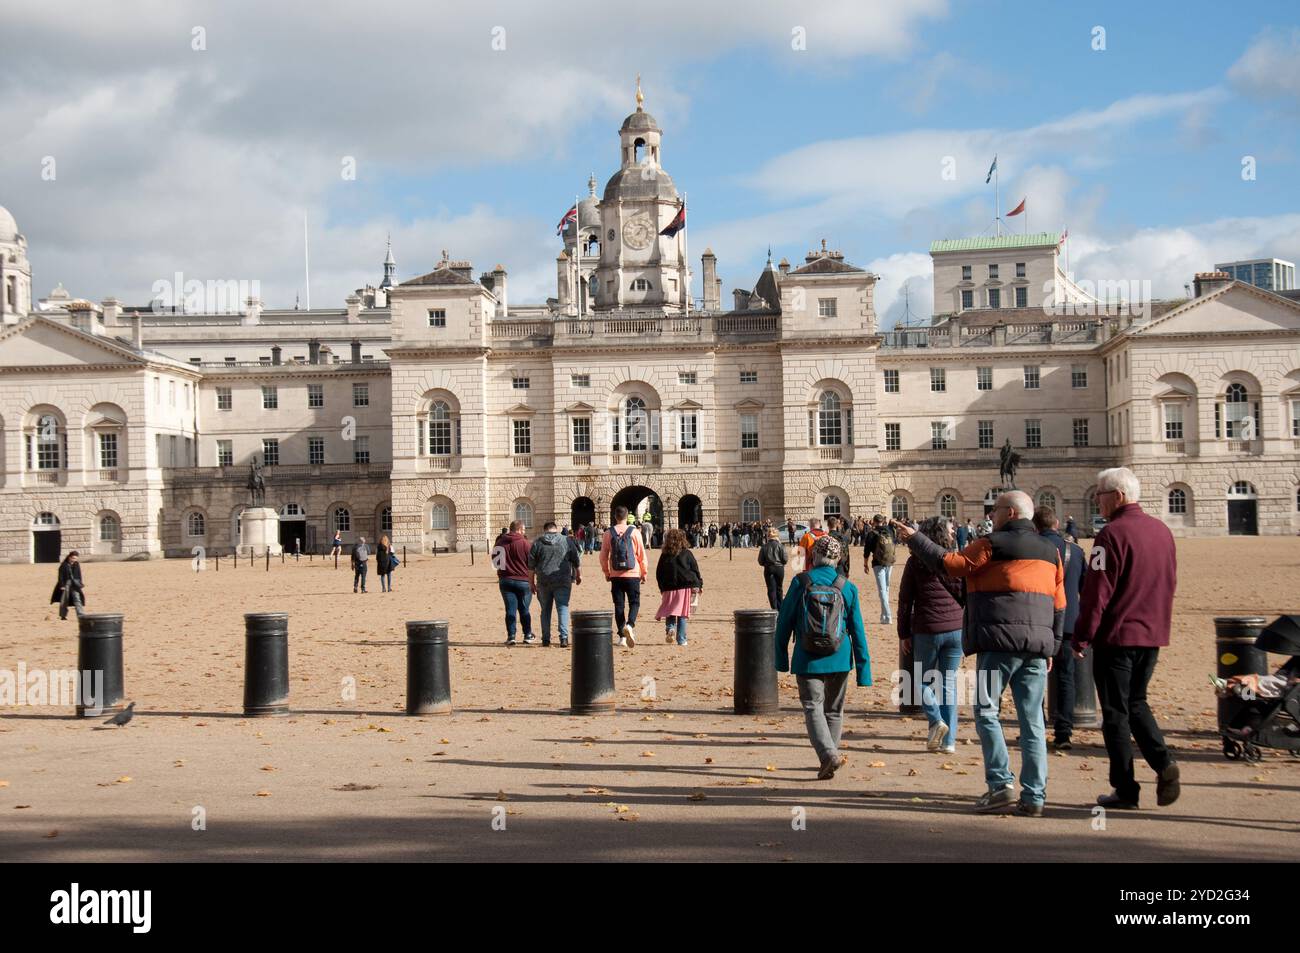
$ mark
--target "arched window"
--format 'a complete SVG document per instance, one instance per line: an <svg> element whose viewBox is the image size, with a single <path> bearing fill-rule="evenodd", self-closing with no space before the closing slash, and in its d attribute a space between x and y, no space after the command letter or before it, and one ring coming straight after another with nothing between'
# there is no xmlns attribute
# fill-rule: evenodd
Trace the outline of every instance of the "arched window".
<svg viewBox="0 0 1300 953"><path fill-rule="evenodd" d="M1055 494L1048 491L1046 491L1039 494L1038 501L1038 506L1050 508L1054 510L1057 508L1057 500Z"/></svg>
<svg viewBox="0 0 1300 953"><path fill-rule="evenodd" d="M823 504L823 517L838 516L842 514L842 502L840 497L834 493L830 493L825 496Z"/></svg>
<svg viewBox="0 0 1300 953"><path fill-rule="evenodd" d="M817 442L819 446L840 446L843 442L843 413L840 396L832 390L822 392L818 402L818 419Z"/></svg>
<svg viewBox="0 0 1300 953"><path fill-rule="evenodd" d="M60 526L60 521L53 513L47 512L40 512L34 521L34 525L43 527L46 526Z"/></svg>
<svg viewBox="0 0 1300 953"><path fill-rule="evenodd" d="M896 494L891 499L891 515L893 519L900 520L906 520L910 518L908 498L900 494Z"/></svg>
<svg viewBox="0 0 1300 953"><path fill-rule="evenodd" d="M121 535L119 518L113 514L102 514L99 519L99 540L102 542L117 542Z"/></svg>
<svg viewBox="0 0 1300 953"><path fill-rule="evenodd" d="M1247 481L1238 481L1233 483L1228 494L1229 498L1247 498L1251 499L1256 498L1257 494L1256 489L1253 484Z"/></svg>
<svg viewBox="0 0 1300 953"><path fill-rule="evenodd" d="M514 519L518 521L522 522L525 531L530 531L533 526L533 519L534 513L532 504L524 499L516 502L514 509Z"/></svg>
<svg viewBox="0 0 1300 953"><path fill-rule="evenodd" d="M939 516L949 519L956 519L957 515L957 498L952 494L945 493L940 496L938 503Z"/></svg>
<svg viewBox="0 0 1300 953"><path fill-rule="evenodd" d="M58 418L52 414L43 414L37 419L34 432L28 435L29 459L30 468L36 470L58 470L64 468L66 461L66 433Z"/></svg>
<svg viewBox="0 0 1300 953"><path fill-rule="evenodd" d="M741 506L741 520L747 522L758 522L761 518L761 507L759 499L748 497L743 500Z"/></svg>
<svg viewBox="0 0 1300 953"><path fill-rule="evenodd" d="M391 533L393 528L392 511L391 506L385 506L380 513L380 532Z"/></svg>
<svg viewBox="0 0 1300 953"><path fill-rule="evenodd" d="M445 503L437 502L432 505L430 512L430 529L435 530L448 530L450 527L450 509Z"/></svg>
<svg viewBox="0 0 1300 953"><path fill-rule="evenodd" d="M1171 515L1186 515L1187 511L1187 499L1186 492L1180 488L1171 488L1168 494L1168 513Z"/></svg>
<svg viewBox="0 0 1300 953"><path fill-rule="evenodd" d="M645 400L639 396L628 396L624 404L624 449L628 451L643 451L648 449L650 434L650 415L647 409Z"/></svg>
<svg viewBox="0 0 1300 953"><path fill-rule="evenodd" d="M453 425L451 409L445 401L436 401L430 410L428 418L428 454L432 456L450 456L453 452Z"/></svg>
<svg viewBox="0 0 1300 953"><path fill-rule="evenodd" d="M1224 436L1229 439L1251 440L1258 436L1259 424L1257 402L1253 407L1246 386L1238 381L1228 386L1225 392L1223 407L1224 425Z"/></svg>
<svg viewBox="0 0 1300 953"><path fill-rule="evenodd" d="M205 535L206 529L205 517L203 513L195 511L188 514L187 521L187 535L190 537L201 537Z"/></svg>
<svg viewBox="0 0 1300 953"><path fill-rule="evenodd" d="M336 532L351 532L351 518L350 511L345 507L337 507L333 512L333 527Z"/></svg>

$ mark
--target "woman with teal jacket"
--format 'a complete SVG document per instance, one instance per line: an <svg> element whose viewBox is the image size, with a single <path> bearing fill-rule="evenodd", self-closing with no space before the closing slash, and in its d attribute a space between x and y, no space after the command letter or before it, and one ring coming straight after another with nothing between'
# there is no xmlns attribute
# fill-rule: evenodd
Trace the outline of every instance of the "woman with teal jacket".
<svg viewBox="0 0 1300 953"><path fill-rule="evenodd" d="M839 750L849 671L856 669L858 687L872 685L869 651L856 586L838 574L837 568L841 555L841 545L834 537L827 535L817 539L812 549L812 569L795 577L782 603L775 634L775 665L779 672L793 672L797 678L799 695L810 740L820 761L819 780L829 779L848 760ZM838 649L828 655L813 655L804 648L801 629L806 611L803 596L809 580L813 586L838 589L843 601L842 621ZM794 640L793 658L789 657L792 636Z"/></svg>

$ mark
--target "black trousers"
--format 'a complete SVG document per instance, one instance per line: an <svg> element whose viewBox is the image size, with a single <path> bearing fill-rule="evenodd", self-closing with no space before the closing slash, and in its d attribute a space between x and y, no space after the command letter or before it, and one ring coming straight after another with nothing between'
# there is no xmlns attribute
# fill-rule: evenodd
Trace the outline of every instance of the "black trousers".
<svg viewBox="0 0 1300 953"><path fill-rule="evenodd" d="M1076 660L1073 654L1073 648L1069 637L1071 633L1067 633L1060 649L1054 660L1052 671L1049 677L1053 679L1056 690L1056 707L1054 723L1054 732L1057 739L1070 739L1074 729L1073 719L1076 696L1075 669Z"/></svg>
<svg viewBox="0 0 1300 953"><path fill-rule="evenodd" d="M1157 662L1159 648L1112 648L1099 645L1094 647L1094 674L1103 721L1102 732L1110 763L1109 781L1119 797L1136 801L1140 790L1134 774L1134 759L1131 740L1135 740L1147 764L1159 775L1173 762L1147 701L1147 687Z"/></svg>
<svg viewBox="0 0 1300 953"><path fill-rule="evenodd" d="M781 606L783 591L784 567L764 567L764 576L770 608L779 611Z"/></svg>

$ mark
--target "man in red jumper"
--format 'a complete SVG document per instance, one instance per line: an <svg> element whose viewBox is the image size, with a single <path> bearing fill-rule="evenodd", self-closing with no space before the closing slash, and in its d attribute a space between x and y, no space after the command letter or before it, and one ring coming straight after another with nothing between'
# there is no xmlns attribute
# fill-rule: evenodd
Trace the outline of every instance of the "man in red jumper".
<svg viewBox="0 0 1300 953"><path fill-rule="evenodd" d="M1094 673L1103 719L1103 736L1110 762L1109 779L1114 791L1096 799L1105 808L1133 809L1138 807L1140 785L1135 779L1131 738L1157 776L1157 805L1172 805L1180 794L1179 769L1167 748L1147 700L1147 687L1157 662L1159 649L1168 645L1176 580L1176 554L1173 536L1163 522L1144 513L1139 504L1140 484L1132 470L1120 467L1099 472L1096 495L1099 511L1109 521L1093 542L1079 603L1079 613L1072 639L1077 659L1091 643L1094 653Z"/></svg>
<svg viewBox="0 0 1300 953"><path fill-rule="evenodd" d="M507 634L506 645L511 648L516 645L516 613L522 627L525 645L537 642L532 632L530 606L532 594L529 579L528 557L531 547L523 532L523 521L516 520L510 524L509 530L496 539L491 554L491 561L497 571L499 586L505 609L505 621Z"/></svg>

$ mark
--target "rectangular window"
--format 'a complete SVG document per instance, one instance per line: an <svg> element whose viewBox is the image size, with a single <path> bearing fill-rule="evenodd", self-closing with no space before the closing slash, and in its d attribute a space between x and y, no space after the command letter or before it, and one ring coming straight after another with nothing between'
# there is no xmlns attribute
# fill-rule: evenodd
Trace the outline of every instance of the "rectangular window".
<svg viewBox="0 0 1300 953"><path fill-rule="evenodd" d="M944 421L931 421L931 450L940 450L947 449L948 445L946 425Z"/></svg>
<svg viewBox="0 0 1300 953"><path fill-rule="evenodd" d="M118 465L118 435L114 433L104 433L99 435L99 469L116 469Z"/></svg>
<svg viewBox="0 0 1300 953"><path fill-rule="evenodd" d="M883 371L884 377L884 389L886 393L900 393L900 381L899 370L895 369L887 369Z"/></svg>
<svg viewBox="0 0 1300 953"><path fill-rule="evenodd" d="M1086 365L1074 364L1071 369L1071 380L1072 388L1077 389L1084 389L1088 387L1088 374Z"/></svg>
<svg viewBox="0 0 1300 953"><path fill-rule="evenodd" d="M946 392L946 368L930 368L930 388L931 392Z"/></svg>
<svg viewBox="0 0 1300 953"><path fill-rule="evenodd" d="M758 384L758 372L742 370L739 374L739 380L740 384Z"/></svg>
<svg viewBox="0 0 1300 953"><path fill-rule="evenodd" d="M991 281L999 278L999 265L995 263L988 265L988 277Z"/></svg>
<svg viewBox="0 0 1300 953"><path fill-rule="evenodd" d="M885 449L888 451L896 451L901 449L901 423L885 423Z"/></svg>
<svg viewBox="0 0 1300 953"><path fill-rule="evenodd" d="M1037 419L1025 419L1025 447L1031 449L1041 448L1041 420Z"/></svg>
<svg viewBox="0 0 1300 953"><path fill-rule="evenodd" d="M990 420L980 420L978 423L978 449L991 449L994 445L994 423Z"/></svg>
<svg viewBox="0 0 1300 953"><path fill-rule="evenodd" d="M232 409L232 392L230 388L226 387L220 387L216 388L217 408L220 411L227 411Z"/></svg>
<svg viewBox="0 0 1300 953"><path fill-rule="evenodd" d="M988 290L988 307L991 309L999 309L1001 306L1000 293L1000 289L994 288Z"/></svg>
<svg viewBox="0 0 1300 953"><path fill-rule="evenodd" d="M973 290L969 289L965 289L961 291L961 308L964 310L968 310L974 308L974 303Z"/></svg>
<svg viewBox="0 0 1300 953"><path fill-rule="evenodd" d="M1089 422L1087 418L1073 418L1073 445L1076 447L1089 447Z"/></svg>
<svg viewBox="0 0 1300 953"><path fill-rule="evenodd" d="M221 467L228 467L233 466L233 445L231 440L219 440L217 443L217 465Z"/></svg>
<svg viewBox="0 0 1300 953"><path fill-rule="evenodd" d="M530 383L530 378L523 376L512 376L512 388L517 390L524 389L529 389Z"/></svg>
<svg viewBox="0 0 1300 953"><path fill-rule="evenodd" d="M678 372L678 379L679 385L697 385L697 372Z"/></svg>
<svg viewBox="0 0 1300 953"><path fill-rule="evenodd" d="M428 326L440 328L446 327L446 313L445 309L428 309L427 313L428 319Z"/></svg>
<svg viewBox="0 0 1300 953"><path fill-rule="evenodd" d="M264 438L262 442L263 448L263 463L267 466L275 466L279 465L279 443L278 439L268 439Z"/></svg>
<svg viewBox="0 0 1300 953"><path fill-rule="evenodd" d="M679 419L679 449L685 451L693 451L698 449L698 419L696 413L683 413Z"/></svg>
<svg viewBox="0 0 1300 953"><path fill-rule="evenodd" d="M1015 265L1015 276L1018 278L1026 278L1026 262L1017 262Z"/></svg>
<svg viewBox="0 0 1300 953"><path fill-rule="evenodd" d="M968 281L972 279L972 265L961 265L961 280Z"/></svg>
<svg viewBox="0 0 1300 953"><path fill-rule="evenodd" d="M837 299L833 298L818 298L818 313L819 317L828 318L832 318L837 316Z"/></svg>
<svg viewBox="0 0 1300 953"><path fill-rule="evenodd" d="M176 382L172 380L168 380L168 402L170 406L176 406Z"/></svg>
<svg viewBox="0 0 1300 953"><path fill-rule="evenodd" d="M366 383L355 383L352 385L353 407L365 407L369 406L369 385Z"/></svg>
<svg viewBox="0 0 1300 953"><path fill-rule="evenodd" d="M1300 438L1300 400L1293 400L1290 405L1291 411L1291 430L1293 438Z"/></svg>
<svg viewBox="0 0 1300 953"><path fill-rule="evenodd" d="M516 419L512 421L513 441L513 454L518 455L531 455L531 421Z"/></svg>
<svg viewBox="0 0 1300 953"><path fill-rule="evenodd" d="M993 388L993 371L992 367L977 367L977 390L982 391L991 391Z"/></svg>
<svg viewBox="0 0 1300 953"><path fill-rule="evenodd" d="M237 363L237 358L232 356L228 356L224 358L224 363L228 365L233 365Z"/></svg>
<svg viewBox="0 0 1300 953"><path fill-rule="evenodd" d="M368 464L370 460L369 436L357 436L354 441L354 463L361 464Z"/></svg>
<svg viewBox="0 0 1300 953"><path fill-rule="evenodd" d="M188 360L191 365L199 365L203 362L200 357L190 357Z"/></svg>
<svg viewBox="0 0 1300 953"><path fill-rule="evenodd" d="M1025 365L1023 369L1024 375L1024 389L1039 389L1040 385L1040 366L1036 365Z"/></svg>
<svg viewBox="0 0 1300 953"><path fill-rule="evenodd" d="M1024 308L1028 307L1028 303L1027 288L1023 286L1017 286L1014 290L1015 307L1020 308Z"/></svg>
<svg viewBox="0 0 1300 953"><path fill-rule="evenodd" d="M321 408L324 406L323 385L315 384L308 384L308 408Z"/></svg>
<svg viewBox="0 0 1300 953"><path fill-rule="evenodd" d="M276 387L270 386L264 386L261 388L262 396L263 409L278 409L278 392Z"/></svg>
<svg viewBox="0 0 1300 953"><path fill-rule="evenodd" d="M312 436L308 438L309 444L309 463L312 465L323 465L325 462L325 441L323 437L317 436Z"/></svg>
<svg viewBox="0 0 1300 953"><path fill-rule="evenodd" d="M571 421L571 452L575 454L588 454L592 452L591 428L591 417L573 417Z"/></svg>
<svg viewBox="0 0 1300 953"><path fill-rule="evenodd" d="M1176 441L1184 439L1184 427L1183 406L1179 403L1165 403L1164 408L1164 426L1165 440Z"/></svg>
<svg viewBox="0 0 1300 953"><path fill-rule="evenodd" d="M575 388L588 388L591 386L589 374L573 374L571 377L571 386Z"/></svg>
<svg viewBox="0 0 1300 953"><path fill-rule="evenodd" d="M759 447L758 415L754 414L741 414L740 419L740 449L755 449Z"/></svg>

